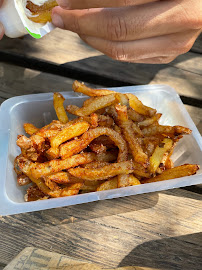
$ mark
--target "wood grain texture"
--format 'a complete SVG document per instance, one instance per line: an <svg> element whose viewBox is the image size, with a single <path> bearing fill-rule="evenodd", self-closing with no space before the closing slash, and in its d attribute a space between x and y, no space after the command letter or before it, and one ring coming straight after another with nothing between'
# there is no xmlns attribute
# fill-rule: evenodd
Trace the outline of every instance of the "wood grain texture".
<svg viewBox="0 0 202 270"><path fill-rule="evenodd" d="M179 56L175 61L166 65L151 65L124 63L115 61L103 55L99 52L91 48L82 42L76 34L69 32L65 32L59 29L55 29L52 33L39 40L35 40L29 36L14 41L5 37L0 44L0 52L5 52L14 53L15 55L27 57L53 64L61 68L61 66L67 70L70 68L78 71L91 73L91 74L103 76L103 82L105 78L121 81L122 85L130 83L131 84L139 84L160 83L167 84L175 88L179 94L201 99L201 91L200 87L202 84L202 58L201 54L190 52L184 55Z"/></svg>
<svg viewBox="0 0 202 270"><path fill-rule="evenodd" d="M160 269L187 270L193 269L200 270L202 263L202 232L201 234L202 222L201 218L202 212L202 196L185 190L175 189L175 190L156 193L145 194L117 199L102 201L86 204L12 216L4 217L0 217L0 262L5 265L12 260L20 251L26 247L31 246L91 261L106 267L131 266L147 267Z"/></svg>
<svg viewBox="0 0 202 270"><path fill-rule="evenodd" d="M0 104L7 99L18 95L31 94L60 91L58 92L67 91L72 91L72 84L74 80L70 79L64 77L51 74L28 69L11 65L10 64L0 63ZM202 109L187 105L185 106L193 120L199 131L202 135ZM97 87L102 87L97 85L92 85L90 86Z"/></svg>

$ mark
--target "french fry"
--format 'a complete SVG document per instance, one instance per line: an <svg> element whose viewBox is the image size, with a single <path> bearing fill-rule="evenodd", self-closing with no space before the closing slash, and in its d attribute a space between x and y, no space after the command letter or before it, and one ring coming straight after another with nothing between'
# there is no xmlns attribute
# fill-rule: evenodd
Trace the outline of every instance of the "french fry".
<svg viewBox="0 0 202 270"><path fill-rule="evenodd" d="M94 161L94 162L86 164L82 166L83 168L92 169L100 168L106 166L110 164L110 163L102 161Z"/></svg>
<svg viewBox="0 0 202 270"><path fill-rule="evenodd" d="M34 178L38 179L38 178L52 174L64 170L84 164L92 162L95 158L95 154L93 153L82 153L84 154L79 154L63 160L53 160L43 163L34 163L27 159L23 157L19 156L16 161L17 165L23 173L27 175L30 178Z"/></svg>
<svg viewBox="0 0 202 270"><path fill-rule="evenodd" d="M78 116L87 116L95 112L100 109L104 108L111 105L115 102L115 94L110 94L110 95L98 97L95 97L93 101L88 105L80 108L74 113Z"/></svg>
<svg viewBox="0 0 202 270"><path fill-rule="evenodd" d="M69 113L74 115L78 115L76 113L80 108L78 106L74 105L69 105L64 109Z"/></svg>
<svg viewBox="0 0 202 270"><path fill-rule="evenodd" d="M89 126L89 124L88 123L83 121L84 122L80 122L72 124L72 125L65 128L61 131L54 137L50 139L51 146L52 148L56 148L60 146L63 142L67 141L73 138L81 135L88 130Z"/></svg>
<svg viewBox="0 0 202 270"><path fill-rule="evenodd" d="M144 105L143 104L135 95L131 94L127 94L127 95L129 99L129 103L131 108L136 111L136 112L145 116L149 116L152 117L155 113L156 115L156 110L152 108L148 107Z"/></svg>
<svg viewBox="0 0 202 270"><path fill-rule="evenodd" d="M85 180L89 180L93 181L98 180L103 180L112 177L122 174L128 174L133 172L133 165L131 161L125 161L123 162L115 163L105 166L101 168L94 169L80 168L75 168L69 169L69 173L74 176Z"/></svg>
<svg viewBox="0 0 202 270"><path fill-rule="evenodd" d="M132 174L130 174L129 177L129 185L132 186L136 185L140 185L142 183Z"/></svg>
<svg viewBox="0 0 202 270"><path fill-rule="evenodd" d="M66 123L68 122L68 118L63 104L65 99L64 98L60 93L54 93L53 100L54 108L58 118L60 122L65 124Z"/></svg>
<svg viewBox="0 0 202 270"><path fill-rule="evenodd" d="M103 89L93 89L86 86L85 85L84 83L81 83L77 81L76 80L73 84L73 88L74 92L77 92L82 93L88 96L94 97L101 96L109 95L114 93L114 91L107 90Z"/></svg>
<svg viewBox="0 0 202 270"><path fill-rule="evenodd" d="M27 189L27 192L25 196L25 201L29 202L39 200L44 198L45 196L45 194L36 186L33 185L31 186Z"/></svg>
<svg viewBox="0 0 202 270"><path fill-rule="evenodd" d="M145 166L147 165L148 159L147 155L144 153L133 131L132 127L132 123L128 118L127 112L127 108L126 106L116 105L116 109L118 117L119 124L122 129L123 133L125 139L128 143L133 156L134 160L135 161Z"/></svg>
<svg viewBox="0 0 202 270"><path fill-rule="evenodd" d="M116 102L121 105L123 106L127 106L128 109L129 105L129 100L127 96L127 94L117 93L115 95L116 98Z"/></svg>
<svg viewBox="0 0 202 270"><path fill-rule="evenodd" d="M27 1L26 8L30 10L32 14L32 16L27 17L32 21L36 23L39 23L44 24L52 21L51 15L52 9L56 6L58 6L57 2L53 0L50 0L46 2L41 6L39 6L34 4L30 1Z"/></svg>
<svg viewBox="0 0 202 270"><path fill-rule="evenodd" d="M60 188L56 183L48 178L46 178L44 179L46 186L50 188L50 190L54 191L55 190L59 190Z"/></svg>
<svg viewBox="0 0 202 270"><path fill-rule="evenodd" d="M195 174L196 174L197 170L199 170L199 166L195 164L194 165L190 164L186 164L177 167L166 170L161 174L155 177L147 179L141 180L141 182L142 184L155 182L160 181L173 179L182 177L189 176Z"/></svg>
<svg viewBox="0 0 202 270"><path fill-rule="evenodd" d="M19 174L17 178L17 182L19 186L23 186L27 185L31 183L31 181L28 176L27 176L24 174Z"/></svg>
<svg viewBox="0 0 202 270"><path fill-rule="evenodd" d="M30 123L24 123L24 126L23 124L25 132L30 135L32 135L38 131L39 129L32 124Z"/></svg>
<svg viewBox="0 0 202 270"><path fill-rule="evenodd" d="M105 127L97 127L99 128L91 129L89 130L82 135L79 139L68 142L60 146L60 155L62 159L64 159L82 151L83 150L96 138L102 135L106 135L109 136L112 141L116 144L119 149L118 161L126 161L122 159L125 158L123 159L127 158L128 148L127 150L127 145L125 141L120 134L119 134L113 130Z"/></svg>
<svg viewBox="0 0 202 270"><path fill-rule="evenodd" d="M118 181L117 177L115 177L113 178L108 180L98 186L97 191L102 191L107 190L114 189L118 188Z"/></svg>
<svg viewBox="0 0 202 270"><path fill-rule="evenodd" d="M128 108L128 115L129 119L135 122L139 122L144 120L145 118L146 117L142 115L137 112L131 108Z"/></svg>
<svg viewBox="0 0 202 270"><path fill-rule="evenodd" d="M154 117L148 118L138 123L138 126L141 128L145 128L143 127L149 126L155 123L155 122L159 122L158 121L162 115L163 114L158 113L153 116Z"/></svg>
<svg viewBox="0 0 202 270"><path fill-rule="evenodd" d="M165 168L166 170L169 169L173 168L174 166L173 162L169 156L168 156L165 163Z"/></svg>
<svg viewBox="0 0 202 270"><path fill-rule="evenodd" d="M163 158L164 154L172 149L173 145L173 141L171 139L167 138L165 138L156 148L153 153L149 160L150 165L149 166L149 171L154 174L159 166Z"/></svg>
<svg viewBox="0 0 202 270"><path fill-rule="evenodd" d="M164 134L162 135L173 137L186 134L191 134L192 131L188 128L180 126L165 126L160 125L156 126L150 126L143 129L142 130L144 136L153 136L161 134Z"/></svg>
<svg viewBox="0 0 202 270"><path fill-rule="evenodd" d="M91 143L89 146L89 147L93 152L98 153L96 154L102 153L107 151L107 147L102 144Z"/></svg>
<svg viewBox="0 0 202 270"><path fill-rule="evenodd" d="M140 128L134 123L132 123L132 128L135 134L137 134L137 136L143 137L143 134Z"/></svg>
<svg viewBox="0 0 202 270"><path fill-rule="evenodd" d="M115 149L113 150L108 151L105 153L101 153L97 154L95 159L98 161L107 162L112 162L117 160L118 155L118 151Z"/></svg>
<svg viewBox="0 0 202 270"><path fill-rule="evenodd" d="M80 183L81 181L81 179L74 177L67 172L61 171L62 172L55 173L44 177L45 182L47 181L51 181L55 182L59 184L65 184L76 183Z"/></svg>
<svg viewBox="0 0 202 270"><path fill-rule="evenodd" d="M54 198L64 197L69 196L77 195L78 194L80 189L83 185L83 183L76 183L74 184L73 184L69 186L62 189L51 191L49 193L50 196Z"/></svg>

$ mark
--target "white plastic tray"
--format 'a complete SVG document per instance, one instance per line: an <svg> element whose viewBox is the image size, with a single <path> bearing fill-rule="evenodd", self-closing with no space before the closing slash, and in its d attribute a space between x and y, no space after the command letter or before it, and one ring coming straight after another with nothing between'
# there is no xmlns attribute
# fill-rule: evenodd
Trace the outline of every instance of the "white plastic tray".
<svg viewBox="0 0 202 270"><path fill-rule="evenodd" d="M28 122L35 124L38 127L42 127L56 117L53 106L53 93L44 94L28 95L11 98L3 103L0 108L0 201L0 215L8 215L54 208L84 203L100 200L109 199L144 193L170 189L202 183L202 168L196 175L176 179L117 189L105 191L95 192L68 197L59 198L32 202L24 202L25 188L19 187L16 182L16 176L13 167L14 158L20 153L20 149L16 145L16 139L18 134L24 134L23 123ZM182 125L188 127L193 131L191 135L185 136L178 144L172 157L175 165L179 165L187 163L197 163L202 167L202 139L197 129L182 103L178 95L173 88L163 85L149 85L147 86L140 86L113 88L111 89L124 93L128 92L136 94L144 104L156 108L158 112L163 113L160 123L166 125ZM78 94L71 91L62 93L66 99L66 104L74 104L80 106L86 98L82 94Z"/></svg>

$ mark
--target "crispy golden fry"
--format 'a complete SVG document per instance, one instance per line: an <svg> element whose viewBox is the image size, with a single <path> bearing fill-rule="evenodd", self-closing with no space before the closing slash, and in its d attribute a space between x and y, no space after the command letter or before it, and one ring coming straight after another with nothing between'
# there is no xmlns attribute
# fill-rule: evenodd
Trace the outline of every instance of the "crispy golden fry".
<svg viewBox="0 0 202 270"><path fill-rule="evenodd" d="M92 181L99 180L103 180L112 177L122 174L128 174L133 172L133 165L131 161L125 161L123 162L115 163L105 166L104 167L95 169L79 168L69 169L69 173L76 177L86 180L90 180Z"/></svg>
<svg viewBox="0 0 202 270"><path fill-rule="evenodd" d="M142 131L145 137L146 136L152 136L162 134L166 136L172 137L187 134L191 134L192 131L188 128L180 126L164 126L161 125L157 126L150 126L143 129Z"/></svg>
<svg viewBox="0 0 202 270"><path fill-rule="evenodd" d="M115 126L113 127L115 131L119 133L120 134L122 134L121 128L117 125L113 125Z"/></svg>
<svg viewBox="0 0 202 270"><path fill-rule="evenodd" d="M132 128L135 134L137 134L137 136L143 137L143 134L140 128L134 123L132 123Z"/></svg>
<svg viewBox="0 0 202 270"><path fill-rule="evenodd" d="M138 126L141 128L143 128L151 125L158 121L162 115L163 114L158 113L156 114L152 117L151 118L147 118L144 120L138 123Z"/></svg>
<svg viewBox="0 0 202 270"><path fill-rule="evenodd" d="M27 190L27 192L25 196L25 201L29 202L38 200L43 199L45 195L37 186L33 185L34 186L30 186Z"/></svg>
<svg viewBox="0 0 202 270"><path fill-rule="evenodd" d="M65 99L60 93L54 93L53 100L54 108L57 116L60 122L64 124L68 122L68 118L63 104Z"/></svg>
<svg viewBox="0 0 202 270"><path fill-rule="evenodd" d="M115 94L111 94L107 96L95 97L94 99L89 105L85 106L84 106L80 108L74 112L77 116L87 116L97 111L98 110L111 105L115 102L116 98L115 99Z"/></svg>
<svg viewBox="0 0 202 270"><path fill-rule="evenodd" d="M139 180L132 174L130 174L129 177L129 184L130 186L139 185L141 184Z"/></svg>
<svg viewBox="0 0 202 270"><path fill-rule="evenodd" d="M150 164L149 166L149 170L151 173L155 173L161 162L165 153L171 151L171 150L173 146L173 141L171 139L167 138L165 138L156 148L153 153L149 160Z"/></svg>
<svg viewBox="0 0 202 270"><path fill-rule="evenodd" d="M37 13L32 13L33 16L29 17L28 18L32 21L36 23L44 24L48 22L51 22L52 20L51 13L52 11L50 10L46 10L48 11L45 11Z"/></svg>
<svg viewBox="0 0 202 270"><path fill-rule="evenodd" d="M106 181L98 186L97 191L102 191L107 190L114 189L118 188L118 179L119 178L115 177L111 179Z"/></svg>
<svg viewBox="0 0 202 270"><path fill-rule="evenodd" d="M94 185L86 185L84 183L80 189L82 191L91 192L95 192L97 189L99 185L100 184Z"/></svg>
<svg viewBox="0 0 202 270"><path fill-rule="evenodd" d="M130 107L138 113L143 115L152 117L155 113L156 115L156 110L152 108L148 107L144 105L143 104L135 95L131 94L127 94L127 95L129 99L129 101Z"/></svg>
<svg viewBox="0 0 202 270"><path fill-rule="evenodd" d="M34 4L30 1L27 1L27 3L26 8L30 10L32 14L32 16L28 18L36 23L39 23L44 24L52 21L51 15L52 9L56 6L58 6L57 2L54 0L50 0L46 2L41 6L39 6Z"/></svg>
<svg viewBox="0 0 202 270"><path fill-rule="evenodd" d="M55 182L59 184L63 184L78 183L82 182L81 179L74 177L67 172L62 171L62 172L55 173L45 177L44 178L45 181L48 180Z"/></svg>
<svg viewBox="0 0 202 270"><path fill-rule="evenodd" d="M129 100L127 96L127 94L118 93L117 92L115 96L116 98L116 102L121 105L126 106L127 106L128 109L129 105Z"/></svg>
<svg viewBox="0 0 202 270"><path fill-rule="evenodd" d="M86 86L85 85L84 83L81 83L77 81L76 80L73 84L73 88L74 92L77 92L82 93L88 96L95 97L109 95L113 93L114 93L116 92L108 90L102 89L93 89Z"/></svg>
<svg viewBox="0 0 202 270"><path fill-rule="evenodd" d="M23 186L27 185L31 183L31 181L28 176L27 176L24 174L19 174L17 178L17 182L19 186Z"/></svg>
<svg viewBox="0 0 202 270"><path fill-rule="evenodd" d="M106 146L107 149L112 149L116 148L116 145L114 143L108 136L103 135L93 140L92 143L94 143L98 145L102 145ZM120 133L119 133L120 135L122 134Z"/></svg>
<svg viewBox="0 0 202 270"><path fill-rule="evenodd" d="M108 162L112 162L116 160L117 160L118 155L118 151L115 149L113 150L108 151L105 153L100 153L96 155L96 159L97 161Z"/></svg>
<svg viewBox="0 0 202 270"><path fill-rule="evenodd" d="M60 155L62 159L64 159L82 151L84 149L96 138L102 135L106 135L110 137L111 141L112 139L119 149L118 161L126 161L121 159L125 158L123 159L127 158L128 148L127 150L127 145L122 136L113 130L108 128L102 127L97 127L99 128L91 129L89 130L82 135L79 139L68 142L60 146Z"/></svg>
<svg viewBox="0 0 202 270"><path fill-rule="evenodd" d="M50 139L51 146L52 148L56 148L60 146L60 145L66 141L67 141L73 138L81 135L88 130L89 126L89 124L88 123L83 121L84 122L80 122L72 124L72 125L65 128L61 131L54 137Z"/></svg>
<svg viewBox="0 0 202 270"><path fill-rule="evenodd" d="M145 118L146 117L138 113L134 110L131 108L129 108L127 112L128 112L128 115L129 119L135 122L140 122L144 120Z"/></svg>
<svg viewBox="0 0 202 270"><path fill-rule="evenodd" d="M107 151L107 147L102 144L97 144L92 142L89 146L92 151L98 154L101 153L106 152Z"/></svg>
<svg viewBox="0 0 202 270"><path fill-rule="evenodd" d="M56 183L48 178L46 178L44 179L46 186L50 188L50 190L54 191L55 190L59 190L60 188Z"/></svg>
<svg viewBox="0 0 202 270"><path fill-rule="evenodd" d="M174 166L173 162L169 156L168 156L165 163L165 169L167 170L173 168Z"/></svg>
<svg viewBox="0 0 202 270"><path fill-rule="evenodd" d="M78 106L74 105L68 105L65 110L69 113L74 115L78 115L76 113L80 108Z"/></svg>
<svg viewBox="0 0 202 270"><path fill-rule="evenodd" d="M110 164L110 163L102 161L94 161L94 162L86 164L82 166L83 168L92 169L100 168L106 166Z"/></svg>
<svg viewBox="0 0 202 270"><path fill-rule="evenodd" d="M134 160L135 161L145 166L147 165L148 159L147 155L144 153L133 131L132 127L132 123L128 118L127 112L127 108L126 106L116 105L116 109L118 117L119 124L122 129L123 133L125 139L128 143L133 156Z"/></svg>
<svg viewBox="0 0 202 270"><path fill-rule="evenodd" d="M39 129L32 124L30 123L24 123L24 126L23 124L25 132L30 135L32 135L38 131Z"/></svg>
<svg viewBox="0 0 202 270"><path fill-rule="evenodd" d="M95 154L93 153L82 153L84 154L79 154L63 160L53 160L43 163L34 163L27 159L23 157L19 156L16 161L17 165L24 174L26 174L32 181L32 178L38 178L52 174L60 171L69 169L70 168L75 167L79 165L89 163L95 160Z"/></svg>
<svg viewBox="0 0 202 270"><path fill-rule="evenodd" d="M49 191L49 195L52 197L56 198L70 196L76 195L78 194L80 189L83 185L83 183L76 183L74 184L73 184L69 186L62 189L51 191Z"/></svg>
<svg viewBox="0 0 202 270"><path fill-rule="evenodd" d="M147 179L141 180L141 182L142 184L149 183L166 180L178 178L188 176L195 174L196 174L197 170L199 170L199 166L195 164L194 165L190 164L186 164L170 169L166 170L161 174L155 177Z"/></svg>

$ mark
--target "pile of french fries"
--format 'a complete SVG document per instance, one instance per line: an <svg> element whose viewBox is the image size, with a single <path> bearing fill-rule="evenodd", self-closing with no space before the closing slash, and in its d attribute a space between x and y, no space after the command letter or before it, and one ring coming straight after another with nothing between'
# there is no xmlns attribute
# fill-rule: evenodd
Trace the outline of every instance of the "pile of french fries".
<svg viewBox="0 0 202 270"><path fill-rule="evenodd" d="M54 93L53 101L58 120L54 120L48 125L40 129L29 123L24 124L25 131L30 137L19 135L16 143L21 149L21 154L16 158L14 167L17 174L17 181L20 186L28 185L25 201L31 201L68 196L90 192L100 191L178 178L195 174L200 167L195 164L188 164L180 166L174 168L171 156L177 143L183 136L191 133L191 129L180 126L164 126L159 124L160 114L155 109L145 106L134 94L124 94L102 89L92 89L75 80L73 87L74 91L91 97L83 102L81 109L73 104L64 108L64 97L58 93ZM73 120L69 120L67 113L76 116Z"/></svg>

